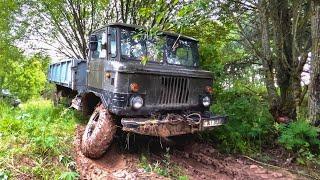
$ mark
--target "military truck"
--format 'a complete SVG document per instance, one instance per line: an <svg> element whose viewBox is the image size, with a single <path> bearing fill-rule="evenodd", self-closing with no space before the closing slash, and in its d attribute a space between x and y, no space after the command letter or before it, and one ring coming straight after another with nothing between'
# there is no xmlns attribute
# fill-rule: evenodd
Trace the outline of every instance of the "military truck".
<svg viewBox="0 0 320 180"><path fill-rule="evenodd" d="M56 101L62 96L73 98L71 106L81 111L90 118L82 138L81 149L84 155L91 158L99 158L109 147L115 135L117 127L121 127L123 131L131 132L150 136L169 137L200 132L224 124L227 119L223 116L217 116L208 111L213 101L212 76L210 72L199 69L198 41L193 38L170 32L159 32L152 36L144 27L129 24L113 23L94 31L89 37L88 60L66 59L50 65L48 77L49 81L56 84L57 89L55 97Z"/></svg>

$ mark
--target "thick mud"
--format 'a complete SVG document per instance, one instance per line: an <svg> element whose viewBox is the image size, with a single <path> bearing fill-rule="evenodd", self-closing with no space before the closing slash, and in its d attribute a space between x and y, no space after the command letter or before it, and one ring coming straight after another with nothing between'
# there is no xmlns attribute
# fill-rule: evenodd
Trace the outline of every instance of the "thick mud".
<svg viewBox="0 0 320 180"><path fill-rule="evenodd" d="M294 175L289 172L272 169L268 169L259 165L242 158L229 157L222 155L210 146L203 144L193 144L192 146L188 147L188 149L184 151L174 151L173 155L171 156L172 160L182 167L185 167L186 173L190 179L254 179L298 179L298 177Z"/></svg>
<svg viewBox="0 0 320 180"><path fill-rule="evenodd" d="M77 169L80 174L81 179L129 179L127 180L136 179L165 179L154 173L147 173L144 169L139 167L139 156L136 154L132 154L123 152L117 147L115 142L101 158L96 160L88 158L83 155L81 151L81 143L82 135L84 131L85 127L81 126L77 127L75 142L75 156L77 167Z"/></svg>
<svg viewBox="0 0 320 180"><path fill-rule="evenodd" d="M170 164L178 166L189 179L249 179L306 179L284 170L278 169L273 169L261 166L247 159L239 157L226 156L221 154L209 145L198 143L193 143L183 149L171 147L170 152ZM114 143L101 159L93 160L85 157L80 151L81 137L85 128L78 125L75 141L75 157L77 165L77 169L82 179L163 179L169 179L153 173L146 172L139 164L140 163L141 151L126 151L119 147L118 144ZM148 148L151 161L157 162L162 162L166 150L159 150L159 147L155 148Z"/></svg>

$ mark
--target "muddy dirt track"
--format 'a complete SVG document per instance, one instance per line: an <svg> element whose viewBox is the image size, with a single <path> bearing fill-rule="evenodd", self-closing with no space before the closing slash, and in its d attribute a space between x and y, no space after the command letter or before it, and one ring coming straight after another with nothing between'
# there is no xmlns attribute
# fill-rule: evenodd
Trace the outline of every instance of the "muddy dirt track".
<svg viewBox="0 0 320 180"><path fill-rule="evenodd" d="M170 151L170 164L179 167L189 179L255 179L306 179L284 170L274 169L263 167L247 159L227 156L221 154L210 146L205 144L194 143L183 150L179 150L173 147ZM81 137L85 127L78 126L76 134L75 145L76 152L75 156L78 170L82 179L154 179L169 179L154 173L147 172L139 165L141 156L141 152L124 150L114 143L101 159L95 160L90 159L83 156L80 150ZM150 150L150 156L151 164L154 162L162 162L165 152L164 150L155 150L155 148Z"/></svg>

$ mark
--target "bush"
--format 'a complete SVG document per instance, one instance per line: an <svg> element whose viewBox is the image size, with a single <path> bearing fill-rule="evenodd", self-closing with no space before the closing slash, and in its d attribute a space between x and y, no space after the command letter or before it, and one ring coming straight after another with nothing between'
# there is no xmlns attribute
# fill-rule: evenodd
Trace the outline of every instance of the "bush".
<svg viewBox="0 0 320 180"><path fill-rule="evenodd" d="M274 122L269 112L267 103L259 96L247 91L234 88L223 92L217 95L215 104L212 108L214 113L228 115L228 123L206 134L202 134L203 138L216 142L223 151L235 153L235 152L246 153L254 151L261 150L262 146L272 143L275 135L273 126Z"/></svg>
<svg viewBox="0 0 320 180"><path fill-rule="evenodd" d="M29 58L25 57L19 57L22 58L18 61L15 61L10 64L8 68L10 67L10 72L5 74L3 79L4 80L2 85L0 81L0 87L11 90L9 91L18 96L21 100L25 101L35 97L39 97L41 92L45 89L46 81L46 76L49 59L48 57L45 57L40 54L36 54Z"/></svg>
<svg viewBox="0 0 320 180"><path fill-rule="evenodd" d="M288 150L299 155L298 160L300 163L304 163L304 160L311 160L314 156L315 154L319 154L320 142L319 138L318 140L318 135L317 128L310 125L307 121L303 120L299 120L294 122L287 126L283 125L280 126L280 130L281 134L278 140L278 142L282 145Z"/></svg>

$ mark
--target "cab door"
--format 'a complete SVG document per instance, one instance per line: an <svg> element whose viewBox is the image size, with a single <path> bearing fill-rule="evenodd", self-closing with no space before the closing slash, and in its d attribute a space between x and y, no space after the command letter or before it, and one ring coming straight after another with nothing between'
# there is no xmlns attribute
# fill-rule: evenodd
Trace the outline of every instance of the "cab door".
<svg viewBox="0 0 320 180"><path fill-rule="evenodd" d="M94 91L101 90L103 89L104 66L104 61L106 60L107 56L107 45L106 47L107 39L107 34L106 30L102 30L95 33L90 37L90 41L96 37L96 46L95 50L90 50L90 59L88 63L88 85L90 89Z"/></svg>

